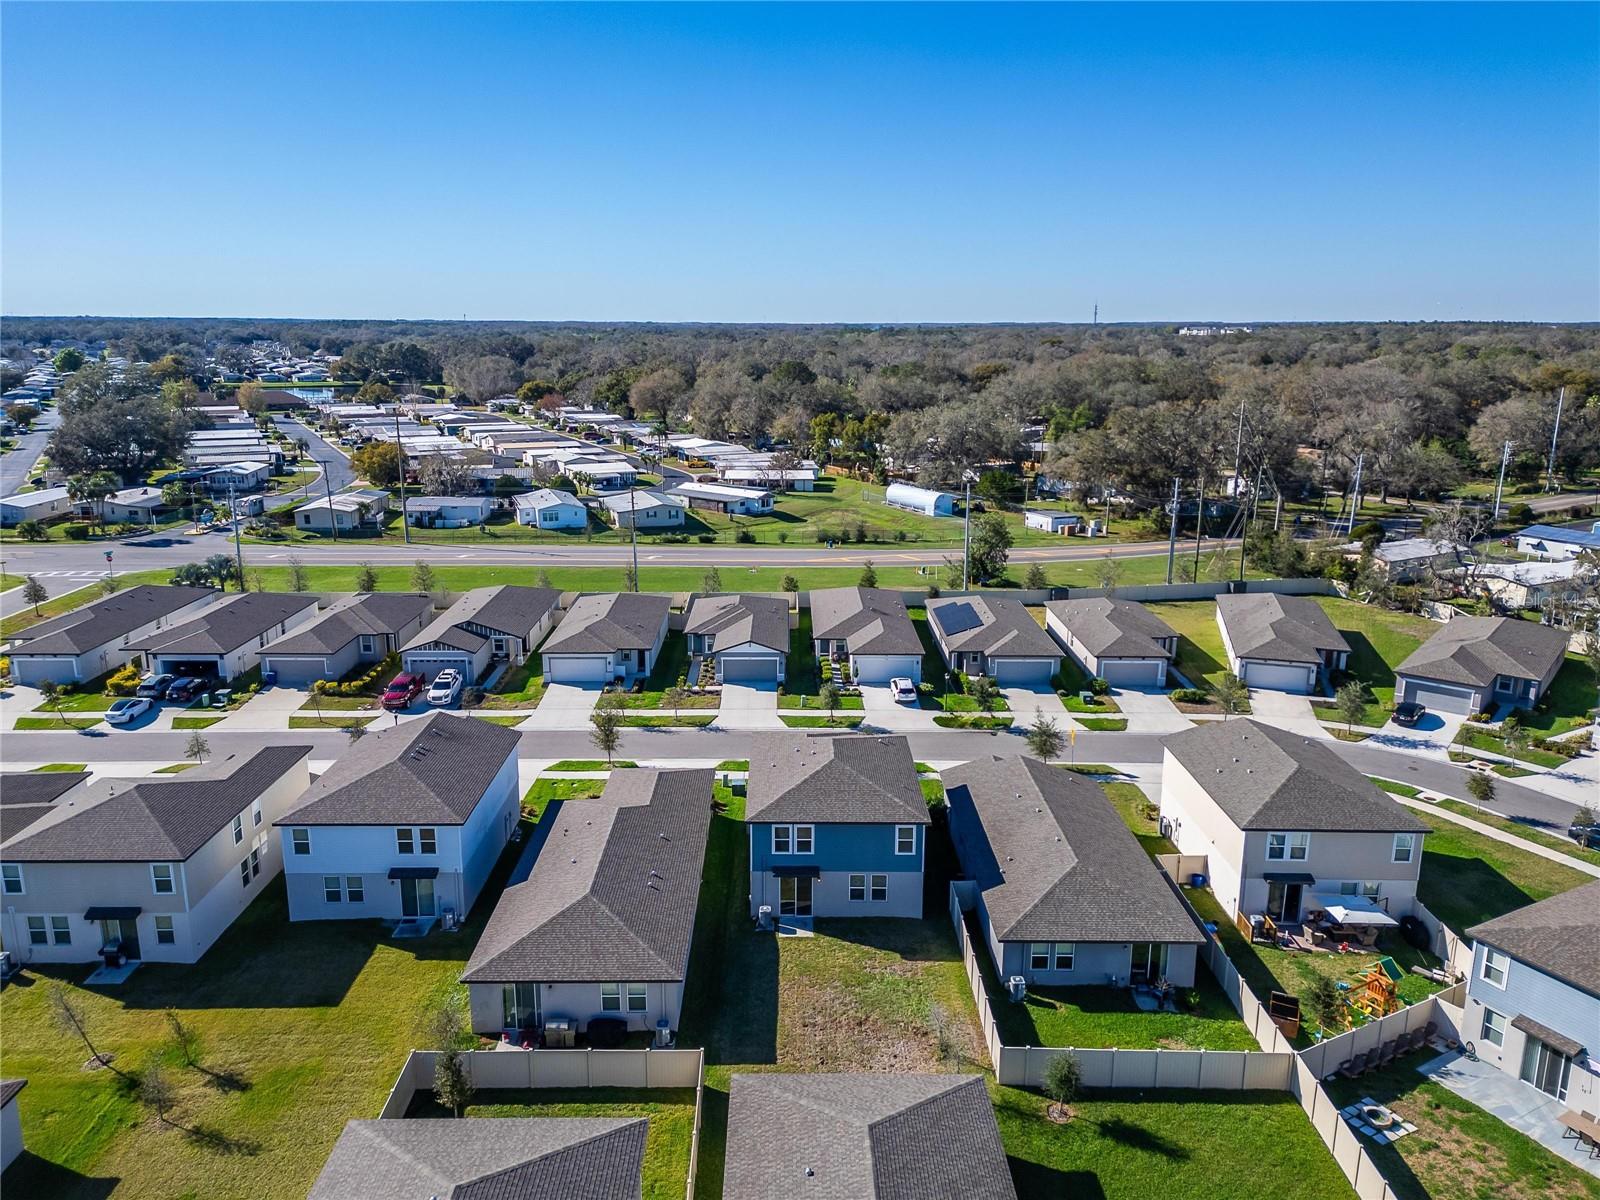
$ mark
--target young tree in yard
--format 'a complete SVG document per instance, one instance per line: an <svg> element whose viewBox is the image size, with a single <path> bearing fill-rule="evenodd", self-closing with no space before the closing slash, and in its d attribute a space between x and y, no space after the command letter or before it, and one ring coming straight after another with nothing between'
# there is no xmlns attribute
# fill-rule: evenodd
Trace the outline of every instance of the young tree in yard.
<svg viewBox="0 0 1600 1200"><path fill-rule="evenodd" d="M453 994L425 1018L422 1033L424 1044L435 1050L434 1092L437 1101L459 1118L471 1102L474 1089L462 1051L468 1035L467 1024L459 996Z"/></svg>
<svg viewBox="0 0 1600 1200"><path fill-rule="evenodd" d="M818 697L819 705L826 710L828 723L832 724L841 699L840 692L836 685L830 681L822 684L819 690Z"/></svg>
<svg viewBox="0 0 1600 1200"><path fill-rule="evenodd" d="M876 588L878 584L878 577L873 562L869 559L864 562L858 581L859 586L866 588Z"/></svg>
<svg viewBox="0 0 1600 1200"><path fill-rule="evenodd" d="M36 616L40 615L40 605L49 599L48 590L32 575L26 577L22 595L24 602L32 606Z"/></svg>
<svg viewBox="0 0 1600 1200"><path fill-rule="evenodd" d="M379 586L378 578L374 569L370 563L361 563L355 581L355 590L359 592L376 592Z"/></svg>
<svg viewBox="0 0 1600 1200"><path fill-rule="evenodd" d="M307 591L309 587L309 576L304 563L298 556L291 555L288 559L287 564L289 571L290 587L293 592L300 593Z"/></svg>
<svg viewBox="0 0 1600 1200"><path fill-rule="evenodd" d="M1512 757L1521 757L1528 747L1531 738L1529 732L1513 714L1505 718L1502 724L1501 735L1507 750Z"/></svg>
<svg viewBox="0 0 1600 1200"><path fill-rule="evenodd" d="M353 722L343 728L342 732L344 732L352 745L364 737L367 731L364 723L360 722Z"/></svg>
<svg viewBox="0 0 1600 1200"><path fill-rule="evenodd" d="M785 574L781 582L781 588L784 592L793 594L799 592L799 581L793 574Z"/></svg>
<svg viewBox="0 0 1600 1200"><path fill-rule="evenodd" d="M551 577L547 569L541 568L538 572L536 578L536 586L546 589L552 589L552 584Z"/></svg>
<svg viewBox="0 0 1600 1200"><path fill-rule="evenodd" d="M663 695L663 698L672 711L675 719L677 719L681 706L686 703L689 697L688 689L680 683L667 688Z"/></svg>
<svg viewBox="0 0 1600 1200"><path fill-rule="evenodd" d="M424 560L415 560L410 579L412 590L417 592L432 593L438 588L437 580L434 572L430 565Z"/></svg>
<svg viewBox="0 0 1600 1200"><path fill-rule="evenodd" d="M113 1064L111 1055L99 1052L91 1039L86 1014L78 1001L63 985L58 983L50 985L49 1004L52 1019L62 1031L77 1037L89 1052L90 1060L111 1070L125 1081L131 1081L131 1077Z"/></svg>
<svg viewBox="0 0 1600 1200"><path fill-rule="evenodd" d="M168 1114L176 1102L176 1091L159 1062L151 1062L141 1074L138 1087L138 1097L141 1103L153 1110L161 1124L171 1124Z"/></svg>
<svg viewBox="0 0 1600 1200"><path fill-rule="evenodd" d="M1336 1032L1344 1028L1346 1011L1344 1001L1336 983L1331 977L1314 973L1302 994L1305 1005L1323 1030Z"/></svg>
<svg viewBox="0 0 1600 1200"><path fill-rule="evenodd" d="M76 724L61 713L61 706L62 692L59 684L55 680L45 679L38 686L41 695L51 707L57 719L67 724L70 728L77 729Z"/></svg>
<svg viewBox="0 0 1600 1200"><path fill-rule="evenodd" d="M713 566L703 574L702 583L702 591L708 594L720 593L724 587L720 571L717 567Z"/></svg>
<svg viewBox="0 0 1600 1200"><path fill-rule="evenodd" d="M1068 1049L1052 1058L1046 1066L1042 1082L1044 1093L1053 1101L1048 1111L1050 1119L1064 1124L1072 1119L1071 1103L1077 1098L1081 1090L1081 1067L1075 1055Z"/></svg>
<svg viewBox="0 0 1600 1200"><path fill-rule="evenodd" d="M165 1017L172 1035L173 1044L186 1066L198 1067L200 1046L197 1032L183 1022L175 1010L169 1008L165 1012Z"/></svg>
<svg viewBox="0 0 1600 1200"><path fill-rule="evenodd" d="M1334 706L1340 717L1346 720L1348 733L1351 729L1355 721L1365 719L1366 703L1365 689L1360 682L1352 680L1346 683L1335 692Z"/></svg>
<svg viewBox="0 0 1600 1200"><path fill-rule="evenodd" d="M1000 698L1000 691L993 678L986 675L980 675L972 678L968 689L973 698L987 715L993 715Z"/></svg>
<svg viewBox="0 0 1600 1200"><path fill-rule="evenodd" d="M1474 802L1480 806L1486 807L1493 803L1496 795L1496 786L1494 777L1490 773L1479 771L1473 771L1469 774L1468 783L1468 790Z"/></svg>
<svg viewBox="0 0 1600 1200"><path fill-rule="evenodd" d="M1043 590L1049 586L1046 573L1042 565L1037 562L1029 563L1024 579L1024 587L1030 590Z"/></svg>
<svg viewBox="0 0 1600 1200"><path fill-rule="evenodd" d="M602 694L591 716L591 740L595 747L606 754L608 765L614 761L614 755L620 743L623 716L621 697L615 692L607 692Z"/></svg>
<svg viewBox="0 0 1600 1200"><path fill-rule="evenodd" d="M1114 594L1121 577L1123 568L1120 560L1108 549L1102 557L1097 568L1097 581L1099 586L1106 590L1108 594Z"/></svg>
<svg viewBox="0 0 1600 1200"><path fill-rule="evenodd" d="M1242 712L1248 703L1248 688L1231 672L1223 675L1213 689L1214 698L1223 711L1225 718Z"/></svg>
<svg viewBox="0 0 1600 1200"><path fill-rule="evenodd" d="M1031 751L1040 759L1047 762L1059 756L1060 751L1065 743L1065 737L1057 722L1036 709L1034 722L1027 731L1027 743Z"/></svg>
<svg viewBox="0 0 1600 1200"><path fill-rule="evenodd" d="M982 515L972 523L970 539L970 562L972 581L979 583L999 578L1004 574L1013 542L1009 526L1000 514L991 512Z"/></svg>
<svg viewBox="0 0 1600 1200"><path fill-rule="evenodd" d="M194 759L197 763L202 762L210 752L209 743L202 731L197 730L192 733L187 742L185 753L187 758Z"/></svg>

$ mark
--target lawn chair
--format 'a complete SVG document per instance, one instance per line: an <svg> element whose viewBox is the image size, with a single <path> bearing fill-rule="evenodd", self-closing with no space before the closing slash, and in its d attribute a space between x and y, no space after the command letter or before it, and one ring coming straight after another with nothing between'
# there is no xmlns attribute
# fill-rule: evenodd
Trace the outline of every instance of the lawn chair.
<svg viewBox="0 0 1600 1200"><path fill-rule="evenodd" d="M1438 1031L1438 1023L1430 1020L1426 1025L1421 1038L1418 1048L1428 1045Z"/></svg>
<svg viewBox="0 0 1600 1200"><path fill-rule="evenodd" d="M1342 1077L1354 1079L1363 1073L1371 1056L1371 1052L1364 1051L1358 1053L1351 1059L1341 1065L1336 1073Z"/></svg>
<svg viewBox="0 0 1600 1200"><path fill-rule="evenodd" d="M1370 1069L1380 1069L1389 1065L1399 1054L1400 1039L1395 1037L1383 1045L1375 1062L1371 1065Z"/></svg>

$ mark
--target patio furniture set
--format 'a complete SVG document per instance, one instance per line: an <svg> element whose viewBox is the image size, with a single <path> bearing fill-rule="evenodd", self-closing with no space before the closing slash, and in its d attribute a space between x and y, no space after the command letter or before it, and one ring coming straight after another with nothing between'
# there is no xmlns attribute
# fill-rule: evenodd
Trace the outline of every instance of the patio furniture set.
<svg viewBox="0 0 1600 1200"><path fill-rule="evenodd" d="M1428 1044L1438 1029L1437 1023L1430 1021L1424 1028L1399 1035L1373 1050L1360 1052L1339 1065L1332 1074L1352 1079L1387 1066L1395 1060L1422 1048Z"/></svg>
<svg viewBox="0 0 1600 1200"><path fill-rule="evenodd" d="M1574 1138L1578 1141L1580 1147L1588 1150L1590 1159L1600 1157L1600 1123L1592 1112L1575 1112L1568 1110L1557 1116L1556 1121L1564 1127L1563 1139Z"/></svg>

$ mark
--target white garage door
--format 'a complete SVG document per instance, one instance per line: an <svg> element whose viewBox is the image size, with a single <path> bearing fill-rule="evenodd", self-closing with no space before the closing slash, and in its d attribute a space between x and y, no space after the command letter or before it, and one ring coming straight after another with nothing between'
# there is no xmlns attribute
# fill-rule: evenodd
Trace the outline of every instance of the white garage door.
<svg viewBox="0 0 1600 1200"><path fill-rule="evenodd" d="M994 677L997 683L1003 686L1037 683L1047 683L1055 670L1056 664L1054 660L1044 659L994 659Z"/></svg>
<svg viewBox="0 0 1600 1200"><path fill-rule="evenodd" d="M1100 665L1103 678L1113 686L1158 688L1163 685L1165 677L1165 662L1158 660L1100 660Z"/></svg>
<svg viewBox="0 0 1600 1200"><path fill-rule="evenodd" d="M770 656L733 656L722 659L722 676L725 681L742 682L776 682L778 675L778 658Z"/></svg>
<svg viewBox="0 0 1600 1200"><path fill-rule="evenodd" d="M1474 694L1470 689L1456 689L1443 684L1408 679L1402 698L1422 705L1430 710L1461 715L1470 715L1474 710L1473 700Z"/></svg>
<svg viewBox="0 0 1600 1200"><path fill-rule="evenodd" d="M557 655L543 658L548 682L580 683L585 682L604 682L612 676L610 656L589 656Z"/></svg>
<svg viewBox="0 0 1600 1200"><path fill-rule="evenodd" d="M1311 688L1312 669L1304 665L1248 662L1241 664L1244 672L1242 679L1250 687L1270 689L1299 693L1309 692Z"/></svg>
<svg viewBox="0 0 1600 1200"><path fill-rule="evenodd" d="M862 655L854 658L857 682L871 684L886 683L893 678L904 677L920 683L921 675L921 657L915 656Z"/></svg>
<svg viewBox="0 0 1600 1200"><path fill-rule="evenodd" d="M470 679L474 674L472 659L465 655L418 654L403 656L402 665L406 673L421 674L430 680L443 670L454 669Z"/></svg>
<svg viewBox="0 0 1600 1200"><path fill-rule="evenodd" d="M58 658L39 657L35 658L17 658L12 659L12 673L17 682L28 685L35 685L46 680L61 682L72 682L80 679L76 658Z"/></svg>
<svg viewBox="0 0 1600 1200"><path fill-rule="evenodd" d="M280 685L294 687L308 686L316 681L329 678L327 662L324 658L283 657L279 658L263 658L263 672L274 672Z"/></svg>

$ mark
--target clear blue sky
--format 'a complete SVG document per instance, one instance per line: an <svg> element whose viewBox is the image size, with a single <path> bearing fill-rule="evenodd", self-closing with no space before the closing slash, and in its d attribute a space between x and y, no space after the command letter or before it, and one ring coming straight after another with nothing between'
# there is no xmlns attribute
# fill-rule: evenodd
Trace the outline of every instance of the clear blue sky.
<svg viewBox="0 0 1600 1200"><path fill-rule="evenodd" d="M1087 320L1096 301L1103 319L1600 319L1600 5L954 6L110 5L4 4L0 305L6 313L663 320L894 321Z"/></svg>

